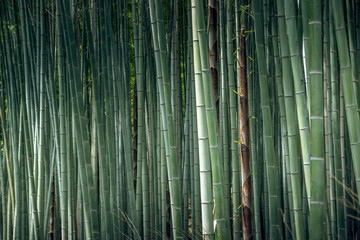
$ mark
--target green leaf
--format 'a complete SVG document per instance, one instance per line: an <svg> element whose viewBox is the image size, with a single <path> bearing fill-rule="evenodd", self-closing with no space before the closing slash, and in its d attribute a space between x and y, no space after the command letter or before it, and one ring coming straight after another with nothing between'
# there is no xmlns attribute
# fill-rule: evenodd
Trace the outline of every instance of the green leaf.
<svg viewBox="0 0 360 240"><path fill-rule="evenodd" d="M237 91L233 90L234 93L240 96L240 95Z"/></svg>

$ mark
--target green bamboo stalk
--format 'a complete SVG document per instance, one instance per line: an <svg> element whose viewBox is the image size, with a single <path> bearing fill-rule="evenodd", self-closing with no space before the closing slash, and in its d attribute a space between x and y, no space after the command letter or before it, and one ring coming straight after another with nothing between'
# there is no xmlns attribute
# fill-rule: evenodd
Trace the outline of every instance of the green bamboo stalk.
<svg viewBox="0 0 360 240"><path fill-rule="evenodd" d="M67 197L68 189L67 191L68 186L67 181L68 172L66 160L67 155L66 148L66 140L65 117L65 87L64 78L65 72L64 74L65 68L63 43L63 39L61 29L61 23L57 17L57 31L59 58L59 107L60 139L60 151L59 156L60 154L61 170L62 168L61 175L61 187L62 195L60 199L61 217L61 224L62 228L61 233L62 239L67 239L68 228L67 207L68 201ZM58 8L57 10L57 14L60 14Z"/></svg>
<svg viewBox="0 0 360 240"><path fill-rule="evenodd" d="M256 143L260 142L256 140L256 130L255 103L254 101L255 97L254 84L256 75L253 73L255 70L255 65L252 61L250 65L251 67L251 72L250 79L248 82L248 88L249 110L249 118L250 132L250 145L251 154L250 152L251 162L251 168L253 173L252 179L253 215L253 226L254 238L257 240L261 239L260 218L260 204L259 181L259 169L257 159ZM250 39L251 44L249 44L250 50L249 56L253 56L254 52L254 48L252 45L254 42L254 38L251 34Z"/></svg>
<svg viewBox="0 0 360 240"><path fill-rule="evenodd" d="M74 161L76 158L76 153L75 140L74 142L75 135L73 131L74 119L70 113L71 109L71 104L68 100L65 103L66 108L65 109L65 117L66 141L67 145L66 146L66 150L69 154L67 156L67 170L70 174L68 176L68 189L71 189L68 193L68 218L69 226L72 226L74 228L69 227L68 232L68 237L76 237L78 233L75 233L75 227L77 223L75 218L76 212L76 204L77 196L78 192L77 192L79 184L77 180L78 180L78 175L74 174L77 172L77 165ZM65 89L65 95L70 99L70 94L69 77L70 73L68 68L66 68L66 74L64 79L66 88Z"/></svg>
<svg viewBox="0 0 360 240"><path fill-rule="evenodd" d="M345 94L344 95L347 122L349 125L349 134L351 146L351 152L354 169L354 174L356 179L356 187L358 192L360 192L360 167L359 163L360 149L360 129L355 126L359 126L360 122L359 117L356 110L356 98L357 100L356 92L353 87L351 73L351 68L356 66L351 66L349 52L349 48L346 34L345 33L345 27L343 7L341 3L335 1L331 1L331 5L332 13L334 17L334 27L336 35L338 50L339 48L339 59L341 80L343 89Z"/></svg>
<svg viewBox="0 0 360 240"><path fill-rule="evenodd" d="M219 115L220 115L219 125L221 126L220 133L220 145L222 153L222 163L224 170L224 187L225 191L224 195L225 207L230 217L231 211L230 178L231 174L229 172L230 168L229 166L230 162L229 157L229 141L230 137L229 130L229 110L228 106L229 102L229 91L227 79L227 58L226 45L225 24L226 20L225 15L225 1L219 1L219 17L220 49L220 82L221 86L220 103Z"/></svg>
<svg viewBox="0 0 360 240"><path fill-rule="evenodd" d="M310 134L311 145L310 152L310 204L309 208L310 212L310 238L318 239L324 236L326 228L324 224L326 223L326 197L324 189L326 179L325 170L324 135L324 100L323 96L324 92L323 75L323 63L322 59L323 55L322 26L322 5L321 1L312 1L309 5L309 39L310 45L309 68L309 77L310 107L309 116L311 129Z"/></svg>
<svg viewBox="0 0 360 240"><path fill-rule="evenodd" d="M168 27L168 31L171 32L170 36L169 45L170 51L169 49L170 61L170 77L171 99L171 106L173 113L173 118L175 129L175 143L177 151L177 158L179 162L182 160L182 149L181 145L182 141L182 137L181 124L182 120L180 116L179 107L180 109L181 100L178 95L179 91L179 81L180 79L178 61L179 63L179 49L178 51L179 45L178 37L179 31L179 7L178 0L174 0L176 1L171 1L171 7L173 14L171 15L171 19L170 23ZM182 164L179 164L180 169L179 169L182 173Z"/></svg>
<svg viewBox="0 0 360 240"><path fill-rule="evenodd" d="M309 82L309 57L310 55L309 50L310 52L309 37L309 0L302 0L300 4L301 10L301 15L302 27L302 35L298 36L303 38L301 42L299 39L299 43L302 44L303 53L303 60L302 60L305 67L304 73L305 75L305 82ZM301 34L300 31L299 34ZM306 93L309 94L309 92Z"/></svg>
<svg viewBox="0 0 360 240"><path fill-rule="evenodd" d="M98 50L100 55L99 59L99 70L103 76L95 78L94 87L95 112L96 116L96 125L98 137L99 163L99 182L100 200L101 218L104 225L100 230L102 238L107 238L111 236L112 232L111 227L112 227L110 203L110 168L109 163L110 157L107 151L109 142L108 140L107 127L108 120L111 114L110 109L107 109L108 105L108 99L107 82L110 77L108 73L108 62L111 60L105 57L109 54L106 47L108 45L107 40L107 34L105 30L104 7L102 3L98 3L99 15L98 29L101 36L99 40L100 45ZM107 113L105 119L104 112Z"/></svg>
<svg viewBox="0 0 360 240"><path fill-rule="evenodd" d="M109 197L110 217L109 232L110 236L115 234L116 230L115 221L116 223L116 208L115 204L116 190L116 173L115 142L115 103L117 103L115 98L114 93L117 89L116 83L115 79L119 79L119 76L114 69L114 65L119 62L117 62L117 57L114 38L112 28L112 22L111 15L109 11L111 8L111 3L108 1L104 1L104 17L105 15L104 23L106 35L106 39L105 43L106 49L106 55L111 56L111 58L107 60L107 66L108 76L105 87L105 95L106 129L105 127L106 135L107 146L106 150L108 158L109 176Z"/></svg>
<svg viewBox="0 0 360 240"><path fill-rule="evenodd" d="M45 67L45 32L45 12L44 1L40 1L40 16L41 14L40 21L40 70L39 77L37 81L40 82L40 95L39 93L40 99L40 112L38 128L38 135L39 133L38 142L38 157L37 162L38 166L37 195L37 209L40 219L40 231L41 233L44 220L44 213L45 177L44 159L45 149L44 122L45 112L44 114L45 108L45 77L46 72Z"/></svg>
<svg viewBox="0 0 360 240"><path fill-rule="evenodd" d="M161 8L159 2L155 4L154 0L149 1L150 9L150 17L152 24L152 36L155 52L155 56L159 90L161 110L166 156L168 176L170 188L170 197L172 217L172 230L174 239L181 238L182 220L182 215L180 189L180 181L178 160L176 156L175 135L175 130L173 124L173 115L171 107L170 90L168 79L167 53L165 49L164 34L164 28L161 16Z"/></svg>
<svg viewBox="0 0 360 240"><path fill-rule="evenodd" d="M290 164L289 163L290 170L293 206L295 210L294 214L296 230L296 235L298 239L304 239L304 226L302 216L302 202L301 179L301 172L299 159L298 140L297 130L295 125L296 119L295 102L293 94L294 90L294 86L293 86L290 62L290 53L288 39L286 35L286 31L284 11L284 1L277 1L278 19L280 40L280 44L282 60L282 81L284 88L285 109L286 113L288 135Z"/></svg>
<svg viewBox="0 0 360 240"><path fill-rule="evenodd" d="M69 57L69 62L72 66L70 74L76 80L70 82L70 90L72 99L71 103L74 110L74 115L76 127L75 128L75 133L77 141L76 147L78 148L78 159L79 159L81 183L83 185L82 189L84 196L83 200L85 209L84 214L86 221L86 233L87 237L91 238L94 232L94 238L99 234L98 227L97 210L95 207L96 202L93 185L94 185L91 173L90 150L88 131L85 122L87 117L79 117L84 114L84 108L80 86L79 61L76 49L74 30L70 25L69 14L66 3L61 4L57 2L61 12L61 21L68 31L65 34L66 43L70 46L66 50ZM78 143L81 138L83 144Z"/></svg>
<svg viewBox="0 0 360 240"><path fill-rule="evenodd" d="M189 24L192 22L191 7L191 2L192 1L188 0L188 17L189 27L188 31L189 47L190 68L191 98L192 122L192 130L194 151L193 156L194 156L193 171L193 196L194 194L193 202L194 208L192 212L192 237L195 239L202 239L202 217L201 201L200 190L200 177L199 154L198 134L197 117L197 110L195 90L195 85L194 60L193 49L192 24Z"/></svg>
<svg viewBox="0 0 360 240"><path fill-rule="evenodd" d="M351 1L347 0L345 4L346 8L347 28L349 49L350 51L350 60L352 65L357 66L358 60L356 55L357 51L356 52L357 45L356 40L355 25L353 9L355 9L353 1ZM354 88L354 93L356 97L357 105L357 109L358 107L360 102L359 93L360 86L359 79L359 72L356 68L352 68L351 71L352 80Z"/></svg>
<svg viewBox="0 0 360 240"><path fill-rule="evenodd" d="M237 120L237 113L236 96L234 91L236 91L235 82L234 70L233 29L233 12L232 1L228 0L230 1L226 1L226 45L228 77L229 92L230 114L230 127L231 164L232 174L231 172L232 180L231 178L232 194L232 210L233 230L234 232L233 237L236 239L240 238L241 220L241 214L239 206L241 205L240 194L240 170L237 149L238 151L238 144L235 142L238 141Z"/></svg>
<svg viewBox="0 0 360 240"><path fill-rule="evenodd" d="M202 238L207 239L215 239L215 232L212 213L213 209L212 177L211 172L212 171L210 158L209 145L209 140L207 124L207 118L205 106L206 103L204 89L204 82L202 74L200 52L201 52L198 33L199 29L198 16L199 12L196 10L201 7L197 5L198 3L193 0L191 1L192 13L192 29L194 62L195 84L196 114L197 118L198 134L199 156L201 196L202 228Z"/></svg>
<svg viewBox="0 0 360 240"><path fill-rule="evenodd" d="M335 166L333 138L332 113L332 97L331 82L332 78L331 73L331 65L330 34L330 18L329 14L330 10L330 3L326 2L324 8L325 9L324 14L325 47L326 55L326 93L327 101L326 106L327 110L326 112L328 121L324 123L326 123L328 132L327 143L329 155L329 166L330 174L329 172L330 188L330 201L328 201L328 206L330 218L332 239L336 239L336 230L337 226L336 219L336 194L335 189L336 185L335 178Z"/></svg>
<svg viewBox="0 0 360 240"><path fill-rule="evenodd" d="M8 129L3 128L3 133L7 132L8 139L5 138L5 142L7 139L9 148L5 151L9 151L8 166L8 174L13 180L13 188L10 194L11 201L8 202L8 214L12 215L7 217L8 222L7 235L8 239L12 238L15 239L19 237L20 217L21 219L20 208L21 199L20 190L21 192L19 165L18 144L19 132L17 118L19 115L19 109L18 105L20 104L18 95L20 92L16 85L19 84L18 66L14 61L16 57L16 52L14 48L16 47L16 30L10 32L10 28L5 31L6 47L6 57L8 73L9 74L6 83L6 92L15 92L7 98L9 111L8 115L9 123ZM9 24L15 24L12 19Z"/></svg>
<svg viewBox="0 0 360 240"><path fill-rule="evenodd" d="M288 192L293 194L288 200L291 200L290 209L295 209L294 213L291 213L291 217L295 222L291 221L291 225L295 224L295 233L298 239L303 239L303 232L302 205L301 180L298 144L298 138L296 126L295 111L295 105L293 95L293 87L291 79L292 78L290 68L289 49L285 29L285 25L283 5L283 1L277 1L278 13L278 19L280 40L282 73L280 67L280 63L278 59L279 49L277 41L277 28L274 20L273 22L272 31L275 61L275 67L277 79L276 81L278 90L280 109L280 113L284 118L281 123L286 128L281 131L287 135L287 138L284 144L286 156L285 161L285 167L284 171L287 173L285 178L289 177L292 179L287 184L291 191ZM283 94L283 100L279 97ZM283 189L283 191L288 191L288 189Z"/></svg>
<svg viewBox="0 0 360 240"><path fill-rule="evenodd" d="M3 220L2 221L1 225L2 227L0 233L3 239L5 239L6 233L6 210L7 192L5 189L5 171L3 166L4 158L5 160L5 155L4 153L1 157L0 164L0 169L1 191L1 215Z"/></svg>
<svg viewBox="0 0 360 240"><path fill-rule="evenodd" d="M308 199L309 201L310 193L310 133L308 116L308 112L306 100L305 79L302 60L298 42L299 37L298 36L294 2L290 1L284 1L284 7L286 27L288 36L290 54L291 58L291 64L293 75L295 94L296 103L297 111L298 125L300 134L300 138L302 158L304 170L304 174Z"/></svg>
<svg viewBox="0 0 360 240"><path fill-rule="evenodd" d="M167 232L166 230L167 226L167 221L166 217L167 213L166 194L167 194L166 187L167 183L166 170L166 158L165 147L164 138L163 134L160 134L161 138L161 150L160 154L161 162L161 227L162 225L161 232L161 236L165 237ZM162 131L162 126L161 129Z"/></svg>
<svg viewBox="0 0 360 240"><path fill-rule="evenodd" d="M198 22L198 33L200 52L202 75L203 84L205 96L206 117L209 136L209 143L211 159L213 186L213 190L215 202L215 218L217 226L216 227L216 235L226 238L230 238L230 231L228 231L227 226L229 226L229 218L222 200L223 200L224 189L223 184L223 178L221 168L220 155L218 143L218 129L216 113L216 108L212 90L211 75L209 63L208 43L205 30L206 28L204 21L200 16L204 16L201 1L196 1L196 15L194 16Z"/></svg>
<svg viewBox="0 0 360 240"><path fill-rule="evenodd" d="M145 142L145 111L144 107L145 101L145 81L144 77L145 73L144 64L143 37L143 30L142 9L143 7L141 2L139 2L139 23L138 28L134 29L138 32L137 48L138 46L136 60L137 65L136 70L137 104L138 116L137 114L138 122L137 120L138 125L137 130L138 135L137 156L138 169L137 173L139 177L137 179L137 190L136 188L137 196L136 202L137 200L138 223L140 228L138 230L143 239L149 239L149 214L146 214L146 208L149 207L145 200L149 201L149 196L145 195L148 193L148 185L147 186L144 184L148 184L147 173L147 161L145 157L146 153Z"/></svg>
<svg viewBox="0 0 360 240"><path fill-rule="evenodd" d="M341 152L340 133L340 103L339 99L340 97L339 74L338 76L339 68L337 52L337 46L335 36L333 15L330 7L329 15L330 30L330 52L331 74L331 104L332 116L333 140L334 159L336 184L335 183L336 200L336 218L337 226L336 235L341 236L345 235L344 216L344 206L341 205L341 201L343 201L343 189L341 185L342 179L343 178L342 173Z"/></svg>
<svg viewBox="0 0 360 240"><path fill-rule="evenodd" d="M190 86L190 71L187 69L186 74L187 72L186 85L185 84L186 91L185 104L186 108L185 113L184 136L184 151L183 184L183 201L184 219L183 217L184 225L183 223L184 229L184 235L189 236L188 228L189 224L189 200L191 192L191 182L194 178L191 179L190 175L191 171L190 165L193 160L193 156L189 156L191 155L191 145L192 138L190 141L192 126L190 126L191 111L190 104L191 97ZM190 67L188 64L187 68Z"/></svg>
<svg viewBox="0 0 360 240"><path fill-rule="evenodd" d="M6 127L4 117L4 113L2 109L2 106L0 106L0 112L2 128L4 147L4 148L6 160L7 171L9 183L9 188L8 195L11 195L8 199L8 203L11 207L12 208L6 207L8 212L12 211L13 212L14 212L15 204L14 188L13 175L11 169L10 154L8 146L9 142L10 143L8 139L7 138ZM5 218L9 221L10 221L9 217ZM7 230L6 229L5 233L9 231ZM9 61L9 58L6 60ZM7 235L9 234L5 234L3 235Z"/></svg>
<svg viewBox="0 0 360 240"><path fill-rule="evenodd" d="M263 128L264 148L266 163L266 174L268 178L267 184L269 193L269 197L268 201L269 205L270 216L269 223L270 234L271 238L277 239L280 238L281 233L280 207L277 186L279 186L278 181L278 177L279 177L277 165L275 159L274 145L271 113L270 108L268 88L265 60L264 39L262 22L262 13L260 1L256 0L253 3L253 8L255 19L255 35L258 70L259 70L260 91L261 95L261 109L263 120Z"/></svg>
<svg viewBox="0 0 360 240"><path fill-rule="evenodd" d="M354 3L355 11L354 15L355 21L355 35L356 41L356 53L357 61L359 61L360 59L360 13L358 3L360 2L357 0L355 0L355 5ZM358 71L359 73L359 70Z"/></svg>
<svg viewBox="0 0 360 240"><path fill-rule="evenodd" d="M160 160L159 155L157 149L158 139L160 140L157 134L157 113L156 96L156 92L150 89L156 89L155 75L155 70L153 66L153 60L150 54L151 52L149 48L146 55L148 63L147 71L152 74L152 78L147 82L146 87L147 92L146 94L147 98L146 102L149 110L148 119L147 139L147 144L149 151L150 161L149 159L151 169L150 170L151 175L149 178L151 182L149 192L150 190L150 228L151 236L157 238L154 232L159 230L160 220L161 215L159 214L160 210L160 197L159 199L160 191ZM145 42L150 42L150 40L145 36ZM146 21L144 26L148 26Z"/></svg>

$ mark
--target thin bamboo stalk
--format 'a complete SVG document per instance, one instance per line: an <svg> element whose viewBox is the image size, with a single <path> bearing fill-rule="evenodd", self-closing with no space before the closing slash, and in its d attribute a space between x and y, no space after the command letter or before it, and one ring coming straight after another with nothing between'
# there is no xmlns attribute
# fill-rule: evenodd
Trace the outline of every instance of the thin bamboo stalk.
<svg viewBox="0 0 360 240"><path fill-rule="evenodd" d="M298 39L299 39L295 12L295 3L291 1L284 1L284 9L287 34L288 34L289 47L291 59L291 64L292 68L296 103L297 111L298 125L300 136L301 149L304 172L308 202L310 199L310 130L309 125L305 83L305 78L301 56L301 52L299 48Z"/></svg>
<svg viewBox="0 0 360 240"><path fill-rule="evenodd" d="M347 122L349 125L349 134L351 146L351 152L354 169L355 177L357 180L356 187L359 193L360 191L360 167L359 162L360 150L360 129L355 126L359 126L360 122L358 114L356 110L356 98L357 100L356 92L353 87L351 73L351 68L356 66L352 66L350 62L349 49L347 38L345 31L345 27L343 7L341 2L331 1L331 7L334 18L334 27L336 35L337 44L339 51L339 59L341 80L343 89L346 94L344 94L344 98L346 113Z"/></svg>
<svg viewBox="0 0 360 240"><path fill-rule="evenodd" d="M218 141L218 129L216 113L216 108L212 90L210 66L209 67L208 43L206 33L205 31L206 27L204 20L200 17L204 15L201 2L198 0L196 2L196 13L195 18L198 23L198 27L197 31L199 42L201 67L206 111L206 120L209 136L209 143L211 163L212 179L213 180L212 185L215 203L215 218L217 226L216 227L216 235L226 238L230 238L230 232L226 229L229 225L229 218L224 208L223 199L224 190L223 185L223 174L221 170L220 155Z"/></svg>
<svg viewBox="0 0 360 240"><path fill-rule="evenodd" d="M181 230L182 222L180 188L180 180L178 159L176 158L175 135L171 106L170 93L170 87L168 81L168 67L166 62L167 54L165 49L164 32L164 28L161 16L161 10L159 2L157 2L156 6L153 0L149 2L150 8L150 17L152 24L152 36L155 52L156 67L159 84L158 83L159 90L163 130L166 155L167 167L170 190L170 195L172 218L173 222L172 229L174 239L181 238L180 230Z"/></svg>
<svg viewBox="0 0 360 240"><path fill-rule="evenodd" d="M268 85L266 78L265 52L264 47L264 39L262 22L262 13L260 1L255 0L253 3L253 9L255 17L255 35L257 59L258 64L261 100L261 108L263 120L264 154L265 152L266 174L268 179L267 185L269 193L268 204L269 202L269 217L270 215L269 223L270 237L276 239L280 238L281 232L280 212L279 211L280 206L278 197L278 189L277 189L279 177L277 165L275 159L274 145L271 113L269 100Z"/></svg>

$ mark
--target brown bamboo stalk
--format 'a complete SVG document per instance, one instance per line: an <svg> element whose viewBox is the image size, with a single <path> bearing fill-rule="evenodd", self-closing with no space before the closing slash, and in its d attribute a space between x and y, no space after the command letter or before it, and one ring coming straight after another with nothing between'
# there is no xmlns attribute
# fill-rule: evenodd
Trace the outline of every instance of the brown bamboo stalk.
<svg viewBox="0 0 360 240"><path fill-rule="evenodd" d="M209 19L208 17L209 37L209 60L212 80L213 90L215 103L216 105L217 121L219 124L219 111L218 80L218 72L217 68L218 62L217 36L217 19L216 0L209 0L208 3L208 13Z"/></svg>
<svg viewBox="0 0 360 240"><path fill-rule="evenodd" d="M239 94L239 98L240 106L239 104L240 120L240 130L241 152L241 167L242 189L242 212L243 234L243 239L252 239L253 235L252 230L252 212L251 207L252 203L251 194L251 181L250 158L250 148L249 150L250 142L249 113L248 112L248 91L247 80L246 57L245 27L243 24L241 28L240 45L240 58L239 65L240 63L239 86L240 91Z"/></svg>

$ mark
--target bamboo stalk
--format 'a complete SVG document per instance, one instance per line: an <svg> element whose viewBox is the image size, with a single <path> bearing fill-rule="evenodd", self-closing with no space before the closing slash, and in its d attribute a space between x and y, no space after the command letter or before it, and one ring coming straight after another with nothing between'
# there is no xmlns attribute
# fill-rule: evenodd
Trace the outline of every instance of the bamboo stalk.
<svg viewBox="0 0 360 240"><path fill-rule="evenodd" d="M323 52L322 29L322 1L312 1L309 5L309 39L310 43L309 70L309 78L310 106L309 115L311 131L310 132L310 139L311 143L310 154L310 203L309 207L310 213L310 220L309 224L310 228L310 238L322 238L326 232L326 205L326 197L324 189L325 184L326 184L324 143L324 97L323 69Z"/></svg>
<svg viewBox="0 0 360 240"><path fill-rule="evenodd" d="M354 169L355 177L356 179L360 179L360 167L359 163L360 149L360 129L355 126L359 126L360 122L356 107L357 106L356 101L357 97L356 92L353 87L352 79L351 74L351 68L355 68L350 64L349 48L345 31L345 27L343 7L341 2L331 1L331 7L334 18L334 27L336 35L337 44L339 51L339 58L341 81L344 92L344 100L345 104L346 114L347 121L349 125L349 132L351 147L351 152ZM359 193L360 191L360 181L357 180L356 187Z"/></svg>
<svg viewBox="0 0 360 240"><path fill-rule="evenodd" d="M270 214L269 225L270 234L271 238L277 239L280 238L281 233L280 207L277 187L278 185L278 177L279 177L277 165L275 159L274 145L271 113L269 99L268 86L266 78L267 74L266 73L265 59L264 40L262 21L262 13L260 1L256 0L253 3L253 9L255 17L255 36L259 76L261 100L261 109L263 120L264 151L266 161L264 161L266 164L267 185L269 193L268 201Z"/></svg>
<svg viewBox="0 0 360 240"><path fill-rule="evenodd" d="M241 28L240 45L240 59L239 66L240 64L239 87L240 89L239 94L240 102L239 106L240 118L240 131L241 153L241 168L242 190L242 211L243 239L252 239L253 236L252 231L252 200L251 193L252 189L251 184L250 153L250 138L249 121L248 98L247 68L246 60L247 56L246 53L245 30L245 25L243 24Z"/></svg>

